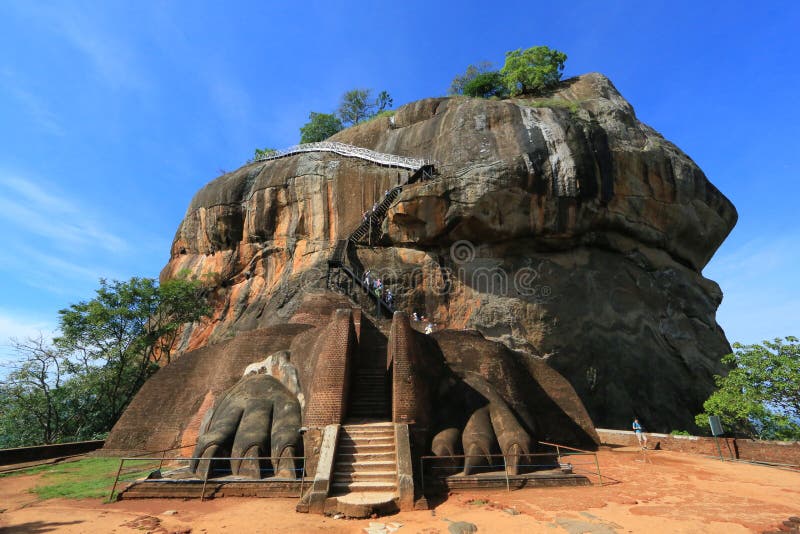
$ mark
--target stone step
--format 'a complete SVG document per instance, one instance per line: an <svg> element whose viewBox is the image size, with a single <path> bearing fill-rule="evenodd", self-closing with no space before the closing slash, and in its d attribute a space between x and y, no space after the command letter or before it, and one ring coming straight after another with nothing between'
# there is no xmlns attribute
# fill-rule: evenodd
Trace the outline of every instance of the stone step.
<svg viewBox="0 0 800 534"><path fill-rule="evenodd" d="M394 452L395 448L395 445L392 441L391 443L377 444L346 443L340 443L337 449L343 453L356 452Z"/></svg>
<svg viewBox="0 0 800 534"><path fill-rule="evenodd" d="M358 413L364 416L369 416L381 414L387 415L389 410L387 405L376 403L369 403L371 404L357 405L350 405L348 409L348 414L351 415Z"/></svg>
<svg viewBox="0 0 800 534"><path fill-rule="evenodd" d="M396 455L394 450L389 451L375 452L341 452L337 453L337 463L343 463L360 464L366 462L396 462Z"/></svg>
<svg viewBox="0 0 800 534"><path fill-rule="evenodd" d="M396 483L379 482L335 482L331 483L331 488L334 493L338 492L342 493L361 492L392 492L396 490Z"/></svg>
<svg viewBox="0 0 800 534"><path fill-rule="evenodd" d="M381 408L381 409L386 407L386 403L383 399L377 398L366 398L362 399L357 399L352 401L349 406L351 409L356 408L356 409L363 408Z"/></svg>
<svg viewBox="0 0 800 534"><path fill-rule="evenodd" d="M353 462L336 462L333 469L337 472L350 472L373 471L390 471L396 468L394 461L357 461Z"/></svg>
<svg viewBox="0 0 800 534"><path fill-rule="evenodd" d="M352 440L356 440L389 438L394 439L394 432L387 432L363 433L351 434L344 432L341 435L342 438L348 438Z"/></svg>
<svg viewBox="0 0 800 534"><path fill-rule="evenodd" d="M361 432L369 432L377 430L385 430L389 429L394 431L394 423L387 421L377 421L373 423L368 423L350 424L342 425L342 429L350 432L354 431Z"/></svg>
<svg viewBox="0 0 800 534"><path fill-rule="evenodd" d="M396 483L397 474L396 471L340 471L342 472L335 471L333 474L333 483L342 482L346 483L355 482L383 482L392 484Z"/></svg>
<svg viewBox="0 0 800 534"><path fill-rule="evenodd" d="M388 435L386 436L376 436L358 437L354 439L348 436L342 436L340 439L340 445L395 445L395 440L393 435Z"/></svg>

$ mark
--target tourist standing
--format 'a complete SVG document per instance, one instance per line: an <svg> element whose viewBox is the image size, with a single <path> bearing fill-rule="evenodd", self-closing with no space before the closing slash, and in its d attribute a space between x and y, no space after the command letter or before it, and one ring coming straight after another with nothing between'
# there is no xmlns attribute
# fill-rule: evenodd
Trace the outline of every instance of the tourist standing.
<svg viewBox="0 0 800 534"><path fill-rule="evenodd" d="M638 419L639 418L635 418L632 425L633 430L637 438L639 444L643 449L647 449L647 437L643 430L643 428Z"/></svg>

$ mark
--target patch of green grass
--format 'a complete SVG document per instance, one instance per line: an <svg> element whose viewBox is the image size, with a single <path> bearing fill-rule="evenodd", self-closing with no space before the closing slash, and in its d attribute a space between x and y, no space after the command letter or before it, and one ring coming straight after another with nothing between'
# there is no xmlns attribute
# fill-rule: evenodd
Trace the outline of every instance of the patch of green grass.
<svg viewBox="0 0 800 534"><path fill-rule="evenodd" d="M673 430L669 433L671 434L669 435L689 436L693 435L689 432L684 430Z"/></svg>
<svg viewBox="0 0 800 534"><path fill-rule="evenodd" d="M395 115L396 111L394 110L384 110L368 118L360 122L359 124L365 124L374 120L384 117L390 117Z"/></svg>
<svg viewBox="0 0 800 534"><path fill-rule="evenodd" d="M43 475L38 485L30 491L42 499L61 498L79 499L84 498L99 498L106 497L114 481L114 477L119 464L119 458L88 458L77 461L55 464L41 471Z"/></svg>
<svg viewBox="0 0 800 534"><path fill-rule="evenodd" d="M542 108L553 108L566 109L575 115L580 110L580 106L577 102L551 98L549 99L540 99L528 101L524 101L524 105L531 107Z"/></svg>
<svg viewBox="0 0 800 534"><path fill-rule="evenodd" d="M57 498L79 499L86 498L103 498L107 497L111 489L120 462L119 458L86 458L80 460L40 466L1 475L0 477L22 475L43 474L39 482L30 492L35 494L42 500ZM145 475L157 465L149 466L136 466L136 471L130 471L126 462L125 474L119 479L123 483Z"/></svg>

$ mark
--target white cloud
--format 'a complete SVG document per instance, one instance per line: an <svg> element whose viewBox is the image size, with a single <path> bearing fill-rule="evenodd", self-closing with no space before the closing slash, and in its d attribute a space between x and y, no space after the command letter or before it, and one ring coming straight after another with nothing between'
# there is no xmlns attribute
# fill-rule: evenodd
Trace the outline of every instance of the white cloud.
<svg viewBox="0 0 800 534"><path fill-rule="evenodd" d="M151 85L142 67L142 62L131 46L119 37L119 33L108 27L115 23L123 25L119 18L111 18L110 22L99 20L97 11L94 12L94 19L89 15L92 11L72 3L58 4L34 2L25 2L16 5L17 9L40 22L40 27L61 37L71 46L83 55L101 79L108 85L115 88L126 88L136 90L148 89Z"/></svg>
<svg viewBox="0 0 800 534"><path fill-rule="evenodd" d="M4 70L0 72L0 79L3 88L7 94L21 105L36 124L44 131L55 135L62 136L65 132L54 113L52 113L42 99L32 92L23 86L22 82L8 70Z"/></svg>
<svg viewBox="0 0 800 534"><path fill-rule="evenodd" d="M104 223L87 208L82 206L77 201L57 192L53 186L44 186L39 183L0 171L0 218L19 228L19 234L32 233L50 240L53 247L62 249L66 247L100 248L109 252L117 253L126 250L128 246L124 239L106 230Z"/></svg>

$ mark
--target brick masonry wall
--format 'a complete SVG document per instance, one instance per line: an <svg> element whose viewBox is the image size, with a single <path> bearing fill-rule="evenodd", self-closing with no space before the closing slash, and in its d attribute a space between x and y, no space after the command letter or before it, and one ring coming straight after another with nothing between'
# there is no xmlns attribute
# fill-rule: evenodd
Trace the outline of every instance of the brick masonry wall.
<svg viewBox="0 0 800 534"><path fill-rule="evenodd" d="M87 441L67 443L14 448L8 449L0 449L0 465L8 465L62 457L82 454L96 450L103 446L104 440L94 440L92 441Z"/></svg>
<svg viewBox="0 0 800 534"><path fill-rule="evenodd" d="M304 425L308 427L319 427L342 422L345 415L349 386L350 365L356 345L356 337L352 311L348 309L339 309L334 311L329 324L315 346L315 351L318 355L305 411Z"/></svg>
<svg viewBox="0 0 800 534"><path fill-rule="evenodd" d="M411 326L407 315L403 312L395 312L392 323L388 347L387 365L392 367L392 421L396 423L411 423L424 424L426 419L424 377L418 376L419 360L420 356L418 347L414 339L415 333Z"/></svg>
<svg viewBox="0 0 800 534"><path fill-rule="evenodd" d="M277 326L254 331L241 333L234 339L189 352L162 368L144 384L106 439L104 450L107 454L140 451L161 451L184 445L189 449L193 447L205 408L237 382L248 364L261 360L270 354L279 350L288 349L293 338L311 326L294 324ZM188 439L181 440L185 432Z"/></svg>
<svg viewBox="0 0 800 534"><path fill-rule="evenodd" d="M719 445L724 457L731 457L731 452L734 458L745 460L770 462L800 466L800 442L763 441L737 438L719 438ZM649 448L715 456L719 455L714 439L710 437L690 436L677 436L654 433L647 433ZM597 429L602 444L616 446L639 446L634 432L608 429Z"/></svg>

